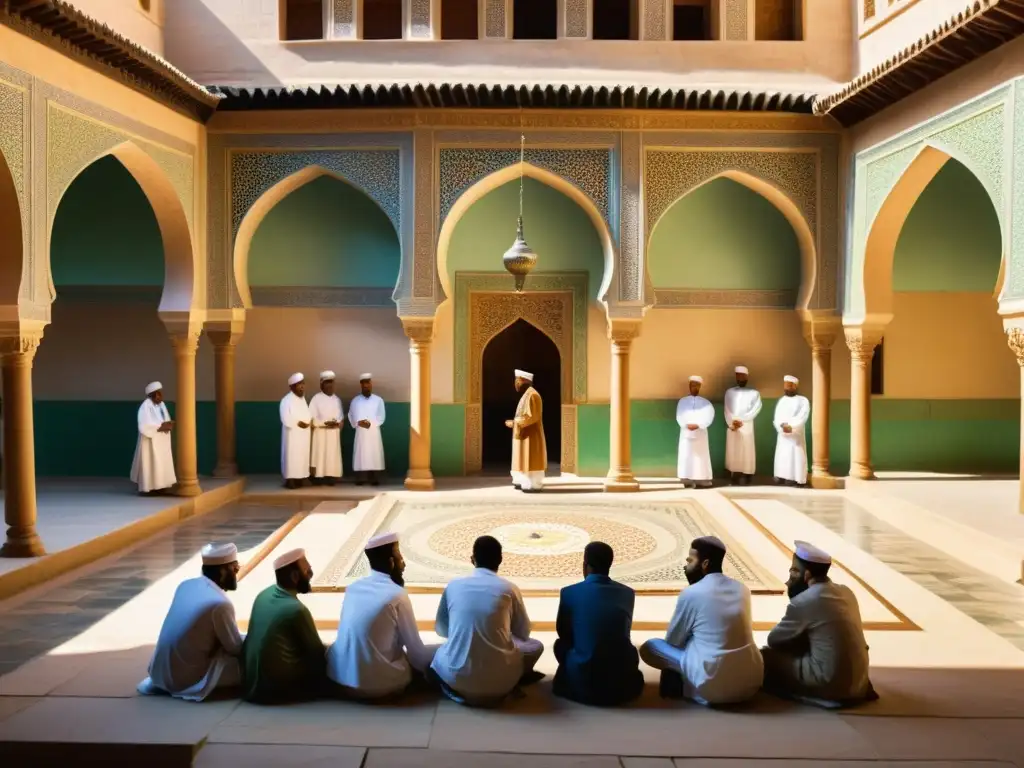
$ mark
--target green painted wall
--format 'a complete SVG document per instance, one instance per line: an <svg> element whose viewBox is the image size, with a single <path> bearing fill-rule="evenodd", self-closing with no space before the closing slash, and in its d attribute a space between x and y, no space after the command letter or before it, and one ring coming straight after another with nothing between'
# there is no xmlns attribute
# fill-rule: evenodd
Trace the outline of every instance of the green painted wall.
<svg viewBox="0 0 1024 768"><path fill-rule="evenodd" d="M264 218L252 239L248 265L250 286L370 287L389 288L397 284L401 258L399 239L389 218L369 196L349 184L329 176L322 176L304 185L281 200Z"/></svg>
<svg viewBox="0 0 1024 768"><path fill-rule="evenodd" d="M137 440L136 418L139 401L74 402L70 401L35 401L34 411L37 474L41 476L86 477L128 477ZM280 470L280 425L277 402L240 402L236 404L237 460L242 474L277 474ZM462 475L464 448L464 407L460 404L435 404L431 410L433 471L439 475ZM388 474L401 478L408 468L409 404L405 402L387 402L387 420L382 430ZM198 466L201 475L210 475L216 463L216 415L214 402L197 402ZM346 467L350 467L354 431L346 428L343 432L343 455ZM75 429L68 430L69 423L76 424ZM173 417L174 404L168 403Z"/></svg>
<svg viewBox="0 0 1024 768"><path fill-rule="evenodd" d="M604 256L599 236L586 212L571 199L559 191L527 176L524 182L524 232L526 240L540 258L534 273L566 271L588 271L588 290L591 298L596 298L604 272ZM453 285L455 273L459 271L504 272L501 261L502 255L514 243L519 205L519 180L503 184L472 205L456 225L450 241L447 257L447 270Z"/></svg>
<svg viewBox="0 0 1024 768"><path fill-rule="evenodd" d="M1013 472L1017 471L1020 433L1020 404L1018 400L872 400L872 459L876 470L986 472ZM674 476L679 432L675 419L676 400L633 401L631 405L633 470L637 475ZM609 405L589 404L578 406L579 473L602 476L607 472L609 455ZM833 401L831 411L830 454L834 474L846 476L849 466L849 401ZM773 470L775 435L770 422L776 400L767 400L755 426L759 474L770 476ZM725 430L720 402L716 404L716 419L710 431L712 461L716 474L724 471ZM808 434L808 452L813 448Z"/></svg>
<svg viewBox="0 0 1024 768"><path fill-rule="evenodd" d="M907 217L896 246L893 269L893 287L895 291L920 291L993 292L997 281L1002 251L1001 229L997 213L984 186L963 164L951 159L943 166L923 192Z"/></svg>
<svg viewBox="0 0 1024 768"><path fill-rule="evenodd" d="M164 282L163 246L158 224L149 202L135 180L118 160L107 155L82 171L65 192L56 211L51 237L51 265L55 287L66 285L121 286L162 286Z"/></svg>
<svg viewBox="0 0 1024 768"><path fill-rule="evenodd" d="M734 181L722 178L703 185L675 203L657 223L649 243L648 257L651 279L657 288L722 289L758 289L771 290L798 289L801 281L801 258L798 240L789 222L775 206L761 195Z"/></svg>

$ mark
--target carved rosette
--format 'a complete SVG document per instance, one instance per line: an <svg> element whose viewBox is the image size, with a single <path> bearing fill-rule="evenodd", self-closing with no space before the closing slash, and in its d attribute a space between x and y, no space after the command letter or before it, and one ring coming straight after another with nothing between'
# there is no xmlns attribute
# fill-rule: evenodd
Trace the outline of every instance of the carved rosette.
<svg viewBox="0 0 1024 768"><path fill-rule="evenodd" d="M1008 346L1015 355L1019 366L1024 367L1024 329L1014 327L1006 330L1007 340Z"/></svg>

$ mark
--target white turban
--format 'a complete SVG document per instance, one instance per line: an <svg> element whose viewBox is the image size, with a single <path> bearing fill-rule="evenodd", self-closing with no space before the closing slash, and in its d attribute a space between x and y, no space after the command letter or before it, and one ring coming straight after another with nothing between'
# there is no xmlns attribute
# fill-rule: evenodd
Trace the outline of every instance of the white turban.
<svg viewBox="0 0 1024 768"><path fill-rule="evenodd" d="M304 375L301 373L295 373L289 377L288 382L288 386L293 386L298 383L304 381Z"/></svg>
<svg viewBox="0 0 1024 768"><path fill-rule="evenodd" d="M806 562L821 564L831 564L832 560L831 556L821 549L805 541L795 541L795 553L798 558Z"/></svg>
<svg viewBox="0 0 1024 768"><path fill-rule="evenodd" d="M335 378L335 372L327 370L329 371L324 371L320 373L320 382L329 381L333 381Z"/></svg>
<svg viewBox="0 0 1024 768"><path fill-rule="evenodd" d="M398 534L394 532L388 532L371 537L364 548L367 551L380 547L393 544L398 542L399 538Z"/></svg>
<svg viewBox="0 0 1024 768"><path fill-rule="evenodd" d="M154 381L147 385L145 389L145 393L147 396L157 391L162 390L163 386L159 381Z"/></svg>
<svg viewBox="0 0 1024 768"><path fill-rule="evenodd" d="M359 377L359 381L361 382L363 381L372 380L373 377L371 373L362 373Z"/></svg>
<svg viewBox="0 0 1024 768"><path fill-rule="evenodd" d="M739 374L748 375L749 373L748 369L744 366L736 366L734 373Z"/></svg>
<svg viewBox="0 0 1024 768"><path fill-rule="evenodd" d="M297 562L305 557L305 550L301 548L296 548L281 555L274 560L273 565L275 571Z"/></svg>
<svg viewBox="0 0 1024 768"><path fill-rule="evenodd" d="M534 374L526 371L516 369L514 372L515 377L523 379L532 383L534 379Z"/></svg>
<svg viewBox="0 0 1024 768"><path fill-rule="evenodd" d="M209 543L203 547L201 553L203 565L223 565L238 561L238 552L235 543L225 543L221 544Z"/></svg>
<svg viewBox="0 0 1024 768"><path fill-rule="evenodd" d="M787 382L795 384L799 384L799 380L797 377L790 375L786 375L784 378L784 382Z"/></svg>
<svg viewBox="0 0 1024 768"><path fill-rule="evenodd" d="M690 382L695 382L701 384L703 384L703 378L700 376L696 375L692 375L688 378Z"/></svg>

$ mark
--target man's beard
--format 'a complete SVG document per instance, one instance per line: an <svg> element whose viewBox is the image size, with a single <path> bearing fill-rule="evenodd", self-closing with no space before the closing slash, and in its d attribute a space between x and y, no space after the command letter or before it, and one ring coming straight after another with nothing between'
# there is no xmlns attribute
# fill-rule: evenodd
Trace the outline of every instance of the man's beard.
<svg viewBox="0 0 1024 768"><path fill-rule="evenodd" d="M786 395L784 396L791 397L792 397L796 395L796 391L787 391L783 393Z"/></svg>
<svg viewBox="0 0 1024 768"><path fill-rule="evenodd" d="M801 581L791 581L787 582L787 595L791 600L808 589L808 585L804 581L800 580Z"/></svg>
<svg viewBox="0 0 1024 768"><path fill-rule="evenodd" d="M300 594L307 594L311 592L311 581L303 577L296 585L296 592Z"/></svg>
<svg viewBox="0 0 1024 768"><path fill-rule="evenodd" d="M238 582L237 581L237 574L231 573L222 576L220 586L223 591L233 591L237 589Z"/></svg>
<svg viewBox="0 0 1024 768"><path fill-rule="evenodd" d="M393 570L389 575L393 583L403 588L405 584L403 573L397 570Z"/></svg>
<svg viewBox="0 0 1024 768"><path fill-rule="evenodd" d="M691 570L688 568L684 568L684 573L687 580L688 584L693 585L699 582L706 575L699 569Z"/></svg>

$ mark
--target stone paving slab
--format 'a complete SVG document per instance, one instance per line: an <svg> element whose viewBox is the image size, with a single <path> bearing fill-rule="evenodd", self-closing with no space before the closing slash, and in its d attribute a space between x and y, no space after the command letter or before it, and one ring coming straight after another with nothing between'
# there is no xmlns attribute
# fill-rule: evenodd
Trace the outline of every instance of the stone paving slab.
<svg viewBox="0 0 1024 768"><path fill-rule="evenodd" d="M361 748L328 746L320 746L221 744L204 745L193 762L194 768L240 768L284 768L288 766L301 766L305 768L362 768L367 750Z"/></svg>
<svg viewBox="0 0 1024 768"><path fill-rule="evenodd" d="M456 752L432 749L425 750L409 749L373 749L368 752L364 768L522 768L527 761L530 768L620 768L621 763L617 757L611 756L576 755L572 756L532 754L528 756L490 753Z"/></svg>

